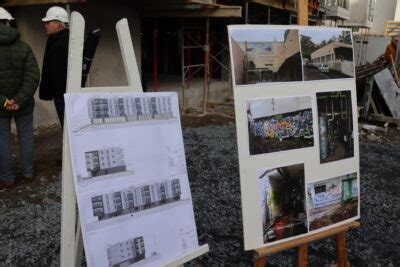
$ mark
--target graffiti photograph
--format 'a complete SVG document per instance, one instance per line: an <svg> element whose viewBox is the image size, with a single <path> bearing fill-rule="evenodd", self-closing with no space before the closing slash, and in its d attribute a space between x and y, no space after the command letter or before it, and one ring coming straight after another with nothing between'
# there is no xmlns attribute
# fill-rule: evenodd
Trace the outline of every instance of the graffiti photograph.
<svg viewBox="0 0 400 267"><path fill-rule="evenodd" d="M299 31L303 64L304 80L312 80L335 79L354 77L353 49L351 35L351 31L340 29L330 29L329 31L325 29L301 29Z"/></svg>
<svg viewBox="0 0 400 267"><path fill-rule="evenodd" d="M351 91L337 91L333 92L317 93L318 118L319 130L320 160L321 164L353 157L354 155L354 141L351 96Z"/></svg>
<svg viewBox="0 0 400 267"><path fill-rule="evenodd" d="M259 182L261 197L261 214L263 230L263 236L264 244L307 233L307 219L305 190L304 163L272 169L259 170Z"/></svg>
<svg viewBox="0 0 400 267"><path fill-rule="evenodd" d="M247 109L249 140L249 145L250 155L254 155L303 148L314 146L313 129L313 123L311 103L311 97L304 96L302 97L288 97L263 99L247 100Z"/></svg>
<svg viewBox="0 0 400 267"><path fill-rule="evenodd" d="M247 29L233 29L231 32L231 44L236 85L253 84L271 82L298 81L302 81L302 69L298 30L276 29L266 29L259 28Z"/></svg>
<svg viewBox="0 0 400 267"><path fill-rule="evenodd" d="M357 173L353 173L313 183L307 185L309 220L309 227L310 231L331 225L354 217L358 215L358 192Z"/></svg>

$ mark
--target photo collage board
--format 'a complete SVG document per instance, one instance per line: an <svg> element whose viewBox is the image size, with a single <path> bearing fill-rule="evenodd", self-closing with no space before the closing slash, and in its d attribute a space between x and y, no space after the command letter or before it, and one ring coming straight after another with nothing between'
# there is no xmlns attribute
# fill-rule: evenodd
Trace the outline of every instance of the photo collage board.
<svg viewBox="0 0 400 267"><path fill-rule="evenodd" d="M71 162L86 258L88 266L161 266L198 248L198 241L190 188L187 172L177 93L76 93L65 95L67 125L71 154Z"/></svg>
<svg viewBox="0 0 400 267"><path fill-rule="evenodd" d="M352 34L350 30L344 28L266 25L228 25L232 77L234 90L236 121L240 174L245 249L249 250L285 242L334 227L360 218L360 204L359 149L354 58Z"/></svg>

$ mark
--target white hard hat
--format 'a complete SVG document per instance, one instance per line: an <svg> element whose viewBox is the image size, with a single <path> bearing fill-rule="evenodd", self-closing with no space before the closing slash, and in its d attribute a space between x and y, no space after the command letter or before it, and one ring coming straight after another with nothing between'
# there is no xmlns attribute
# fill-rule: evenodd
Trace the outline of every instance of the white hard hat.
<svg viewBox="0 0 400 267"><path fill-rule="evenodd" d="M14 20L14 19L9 12L4 9L5 8L0 7L0 20Z"/></svg>
<svg viewBox="0 0 400 267"><path fill-rule="evenodd" d="M69 23L69 19L67 11L63 8L61 7L55 6L50 8L49 8L46 14L46 17L42 18L42 21L46 22L54 20L57 20L65 23Z"/></svg>

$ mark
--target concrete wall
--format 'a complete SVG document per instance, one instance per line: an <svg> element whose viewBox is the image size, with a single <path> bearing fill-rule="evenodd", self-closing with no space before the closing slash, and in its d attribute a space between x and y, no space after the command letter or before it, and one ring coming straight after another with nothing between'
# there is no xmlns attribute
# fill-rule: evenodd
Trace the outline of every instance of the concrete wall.
<svg viewBox="0 0 400 267"><path fill-rule="evenodd" d="M244 63L245 53L237 42L232 38L231 42L232 46L232 50L233 58L232 67L234 71L235 75L236 84L242 84L244 81Z"/></svg>
<svg viewBox="0 0 400 267"><path fill-rule="evenodd" d="M129 22L137 60L140 70L140 43L140 19L138 14L131 6L115 5L111 3L90 3L71 5L71 11L79 11L86 18L86 31L101 27L103 33L94 59L90 74L89 81L90 86L118 86L127 85L127 82L116 32L115 25L118 20L126 17ZM41 67L42 63L47 36L45 35L41 20L49 6L44 5L38 6L21 7L17 8L15 13L19 30L24 41L30 44L37 59ZM34 122L35 126L50 125L58 122L57 116L52 102L39 100L36 94L36 106L34 114Z"/></svg>
<svg viewBox="0 0 400 267"><path fill-rule="evenodd" d="M385 29L387 20L394 20L395 13L397 0L385 0L384 4L377 2L374 9L374 15L373 20L372 27L370 30L370 34L372 35L376 35L383 36Z"/></svg>
<svg viewBox="0 0 400 267"><path fill-rule="evenodd" d="M390 41L390 38L386 37L370 36L368 38L368 44L363 49L363 45L360 44L360 40L356 37L354 39L354 58L357 65L364 64L368 62L371 63L374 61L381 55L385 52L386 47Z"/></svg>
<svg viewBox="0 0 400 267"><path fill-rule="evenodd" d="M311 98L307 96L305 97L290 97L274 98L258 100L250 100L247 104L250 112L253 119L256 119L274 115L288 113L311 108Z"/></svg>
<svg viewBox="0 0 400 267"><path fill-rule="evenodd" d="M350 19L345 21L344 25L351 24L364 25L368 24L369 19L368 21L369 1L371 0L351 0L350 3Z"/></svg>

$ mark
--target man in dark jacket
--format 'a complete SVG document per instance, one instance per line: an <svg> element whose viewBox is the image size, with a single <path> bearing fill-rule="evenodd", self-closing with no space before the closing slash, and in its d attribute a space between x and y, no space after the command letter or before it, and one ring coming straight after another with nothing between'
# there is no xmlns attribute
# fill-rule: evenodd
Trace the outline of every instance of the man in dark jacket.
<svg viewBox="0 0 400 267"><path fill-rule="evenodd" d="M5 9L0 8L0 152L0 188L4 188L12 185L15 181L15 176L12 169L11 140L11 121L13 117L16 124L21 157L20 162L20 172L22 177L30 180L33 179L33 144L34 140L33 131L33 116L34 100L33 96L37 88L39 81L40 72L35 58L30 47L19 39L20 35L17 30L9 26L9 21L14 19Z"/></svg>
<svg viewBox="0 0 400 267"><path fill-rule="evenodd" d="M39 97L43 100L54 100L54 103L61 126L63 126L65 104L64 101L64 94L66 90L68 59L69 31L66 24L69 22L67 11L60 7L56 6L51 8L46 12L46 17L42 19L48 38L43 61L42 72L42 76L39 91Z"/></svg>

